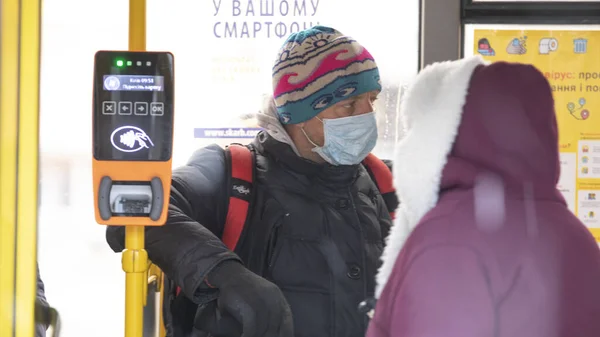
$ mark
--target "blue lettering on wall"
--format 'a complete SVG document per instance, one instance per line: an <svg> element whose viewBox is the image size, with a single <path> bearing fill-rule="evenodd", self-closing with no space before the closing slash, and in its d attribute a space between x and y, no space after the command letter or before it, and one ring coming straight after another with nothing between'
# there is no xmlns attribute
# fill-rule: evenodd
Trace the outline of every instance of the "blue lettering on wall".
<svg viewBox="0 0 600 337"><path fill-rule="evenodd" d="M319 22L294 22L290 23L278 22L261 22L255 21L251 22L245 21L217 21L213 27L213 33L216 38L229 39L259 38L263 37L270 38L282 38L286 37L290 34L302 30L307 29L314 26L319 25Z"/></svg>
<svg viewBox="0 0 600 337"><path fill-rule="evenodd" d="M254 138L259 132L263 130L262 128L194 128L194 138Z"/></svg>
<svg viewBox="0 0 600 337"><path fill-rule="evenodd" d="M292 33L312 27L319 24L319 21L309 20L294 20L290 22L287 20L276 20L274 17L295 17L299 19L302 17L311 17L316 15L320 0L212 0L215 9L214 16L217 16L223 8L223 1L227 2L231 1L231 13L235 20L227 21L215 21L213 28L213 33L216 38L223 39L270 38L283 38ZM260 20L258 17L271 17L273 18Z"/></svg>

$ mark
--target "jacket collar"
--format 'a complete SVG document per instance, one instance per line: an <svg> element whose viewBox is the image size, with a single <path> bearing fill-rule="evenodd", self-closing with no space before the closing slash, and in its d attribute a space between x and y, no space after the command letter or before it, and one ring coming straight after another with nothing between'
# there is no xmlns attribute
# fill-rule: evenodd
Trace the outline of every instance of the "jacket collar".
<svg viewBox="0 0 600 337"><path fill-rule="evenodd" d="M342 165L336 166L326 163L316 163L307 159L298 156L288 144L279 141L274 138L267 132L261 131L254 140L253 145L258 152L270 158L289 171L305 176L314 182L337 186L347 186L352 184L357 178L359 165Z"/></svg>

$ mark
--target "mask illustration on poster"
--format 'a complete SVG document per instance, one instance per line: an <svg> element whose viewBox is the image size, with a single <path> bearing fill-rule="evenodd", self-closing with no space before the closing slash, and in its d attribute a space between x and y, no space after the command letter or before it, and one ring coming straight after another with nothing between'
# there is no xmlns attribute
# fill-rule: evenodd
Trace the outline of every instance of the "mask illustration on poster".
<svg viewBox="0 0 600 337"><path fill-rule="evenodd" d="M487 38L483 38L478 41L478 47L477 49L480 54L486 56L495 56L495 51L492 47L488 39Z"/></svg>

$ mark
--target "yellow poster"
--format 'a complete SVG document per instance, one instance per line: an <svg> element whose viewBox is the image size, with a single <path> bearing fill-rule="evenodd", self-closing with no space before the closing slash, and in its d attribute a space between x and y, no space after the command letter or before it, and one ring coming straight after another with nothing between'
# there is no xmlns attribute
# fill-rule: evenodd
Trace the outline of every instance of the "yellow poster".
<svg viewBox="0 0 600 337"><path fill-rule="evenodd" d="M561 190L570 208L590 230L600 243L600 31L568 30L518 30L474 29L474 54L479 54L489 61L506 61L532 64L542 71L550 83L554 94L555 106L559 128L559 137L561 153L561 176L558 188Z"/></svg>

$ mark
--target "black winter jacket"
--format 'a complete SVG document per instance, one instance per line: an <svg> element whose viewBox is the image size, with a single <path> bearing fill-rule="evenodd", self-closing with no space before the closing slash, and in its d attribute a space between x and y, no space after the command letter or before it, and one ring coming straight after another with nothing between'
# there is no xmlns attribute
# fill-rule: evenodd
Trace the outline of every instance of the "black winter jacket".
<svg viewBox="0 0 600 337"><path fill-rule="evenodd" d="M239 242L235 253L228 250L219 238L222 233L228 205L228 174L224 150L216 145L206 147L197 151L186 165L173 171L169 216L165 227L146 227L146 246L149 256L195 305L207 300L202 282L214 266L227 259L241 259L249 269L277 284L282 290L292 309L294 317L295 337L364 337L368 319L357 311L358 303L374 294L375 275L386 236L391 225L391 218L379 192L363 166L334 166L314 163L297 156L289 146L274 139L265 132L261 132L252 144L256 154L256 172L253 201L245 234ZM119 252L123 249L124 231L122 227L107 227L107 239L114 251Z"/></svg>
<svg viewBox="0 0 600 337"><path fill-rule="evenodd" d="M37 271L37 282L36 297L39 302L44 305L48 306L47 300L45 294L45 287L40 275L39 269L39 265L36 265ZM46 337L46 331L48 327L45 323L38 323L35 327L35 337Z"/></svg>

